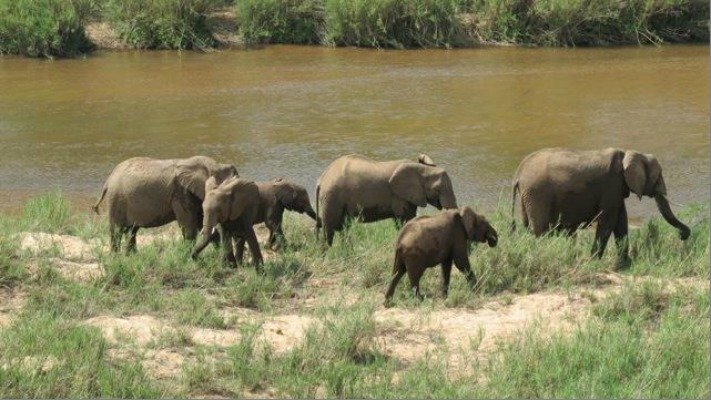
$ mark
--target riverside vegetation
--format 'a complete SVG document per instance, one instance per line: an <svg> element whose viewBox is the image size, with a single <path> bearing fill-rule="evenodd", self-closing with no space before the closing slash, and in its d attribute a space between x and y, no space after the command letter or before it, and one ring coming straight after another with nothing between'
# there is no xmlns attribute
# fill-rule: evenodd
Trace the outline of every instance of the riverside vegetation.
<svg viewBox="0 0 711 400"><path fill-rule="evenodd" d="M439 269L427 271L422 281L423 303L415 300L403 284L396 293L392 309L381 305L392 267L392 248L397 232L394 223L352 224L325 255L314 238L313 223L288 213L285 218L287 242L279 252L266 252L263 275L246 265L233 270L220 264L219 252L211 247L199 261L190 260L190 244L181 241L175 227L141 231L137 253L125 256L108 252L106 218L75 211L58 192L29 200L20 215L4 215L0 222L0 393L5 397L192 397L205 395L267 397L662 397L709 398L709 296L708 289L709 225L707 204L690 205L678 213L693 229L689 240L680 242L674 230L658 218L651 218L630 232L632 267L615 273L614 250L599 260L590 256L591 230L582 231L575 237L551 235L538 239L521 229L509 234L508 203L485 215L501 233L498 247L474 246L470 260L480 282L473 292L459 273L454 271L448 299L439 296ZM520 323L527 304L541 316Z"/></svg>
<svg viewBox="0 0 711 400"><path fill-rule="evenodd" d="M709 2L701 0L572 0L242 0L0 0L0 53L21 54L40 57L71 56L87 53L95 47L87 37L85 29L88 23L107 22L122 43L130 47L153 49L209 49L216 46L215 25L208 22L209 16L218 11L236 21L236 29L245 43L282 43L401 48L470 46L484 44L512 44L558 46L661 43L666 42L708 42Z"/></svg>

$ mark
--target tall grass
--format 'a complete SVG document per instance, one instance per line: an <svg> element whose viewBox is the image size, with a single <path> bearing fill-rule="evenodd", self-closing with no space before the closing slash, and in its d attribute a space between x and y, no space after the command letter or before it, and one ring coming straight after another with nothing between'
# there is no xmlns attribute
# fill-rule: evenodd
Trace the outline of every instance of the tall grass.
<svg viewBox="0 0 711 400"><path fill-rule="evenodd" d="M2 397L19 398L95 397L134 398L157 397L160 393L146 376L139 364L116 360L109 362L106 357L106 345L98 330L85 327L47 314L39 313L26 315L8 328L0 330L0 391Z"/></svg>
<svg viewBox="0 0 711 400"><path fill-rule="evenodd" d="M0 53L19 54L35 57L67 57L89 52L93 46L85 36L84 25L92 10L97 0L0 0Z"/></svg>
<svg viewBox="0 0 711 400"><path fill-rule="evenodd" d="M212 47L215 43L206 23L206 12L210 10L214 2L210 0L108 0L105 9L106 17L123 41L134 47L149 49L206 49Z"/></svg>
<svg viewBox="0 0 711 400"><path fill-rule="evenodd" d="M664 0L660 1L634 0L622 2L610 0L574 0L570 1L552 0L531 1L525 0L474 0L469 9L474 15L477 23L473 34L486 42L503 42L558 46L659 43L663 41L708 41L709 3L697 0Z"/></svg>
<svg viewBox="0 0 711 400"><path fill-rule="evenodd" d="M457 18L459 0L325 0L325 9L326 43L335 45L402 48L415 47L450 47L459 41L460 24Z"/></svg>
<svg viewBox="0 0 711 400"><path fill-rule="evenodd" d="M665 286L658 284L647 284L640 287L629 285L596 306L595 313L598 317L591 319L571 335L556 333L549 339L534 329L504 347L488 371L489 381L487 390L489 397L561 398L568 397L619 398L707 398L709 394L709 303L708 292L701 290L686 291L672 296L663 292Z"/></svg>
<svg viewBox="0 0 711 400"><path fill-rule="evenodd" d="M240 22L240 28L245 40L250 43L282 43L305 44L319 44L323 21L323 3L317 0L239 0L236 7Z"/></svg>

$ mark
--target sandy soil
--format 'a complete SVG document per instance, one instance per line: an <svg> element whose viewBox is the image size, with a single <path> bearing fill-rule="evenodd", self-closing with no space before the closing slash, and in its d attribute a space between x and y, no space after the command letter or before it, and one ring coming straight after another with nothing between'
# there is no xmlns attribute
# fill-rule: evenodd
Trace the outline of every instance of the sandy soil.
<svg viewBox="0 0 711 400"><path fill-rule="evenodd" d="M482 361L504 341L514 338L524 330L536 324L546 333L571 331L589 316L593 299L600 299L620 289L626 281L661 280L657 278L624 276L614 273L600 275L602 286L578 288L570 293L559 291L542 292L525 295L504 295L494 298L477 309L440 309L432 310L392 308L381 307L375 311L376 333L375 342L385 354L395 358L405 367L424 357L436 357L446 361L448 371L454 375L469 373L477 361ZM111 357L139 360L154 379L167 379L178 376L186 359L194 360L194 346L199 345L225 348L239 343L242 337L239 327L246 323L259 325L255 338L258 347L268 345L278 354L291 350L302 342L309 327L320 322L317 318L296 313L273 315L265 315L254 310L236 307L225 307L218 311L232 327L223 330L178 325L151 315L133 315L121 317L109 315L96 316L83 322L88 325L98 327L109 344ZM26 232L20 235L21 248L34 254L56 251L57 257L48 258L49 264L65 277L81 281L89 281L101 275L103 270L96 257L101 251L108 251L107 246L96 239L88 242L73 236ZM0 288L0 327L9 324L25 302L25 293L17 289ZM339 281L334 278L309 278L305 285L315 298L304 299L314 301L324 296L331 298ZM155 234L139 235L138 247L159 240L181 240L175 230L168 230ZM691 286L708 289L709 282L692 278L675 279L669 290L679 286ZM160 339L181 334L187 341L178 348L162 348ZM261 243L266 240L267 231L263 226L256 229ZM265 250L265 257L273 256L273 252Z"/></svg>

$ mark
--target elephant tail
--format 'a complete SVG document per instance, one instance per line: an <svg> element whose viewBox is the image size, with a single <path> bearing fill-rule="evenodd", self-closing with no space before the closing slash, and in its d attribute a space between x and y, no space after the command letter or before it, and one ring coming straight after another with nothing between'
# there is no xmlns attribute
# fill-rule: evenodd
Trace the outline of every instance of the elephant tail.
<svg viewBox="0 0 711 400"><path fill-rule="evenodd" d="M107 192L107 187L105 184L103 188L102 187L102 192L100 197L98 201L92 207L93 210L98 216L99 212L99 206L103 200Z"/></svg>
<svg viewBox="0 0 711 400"><path fill-rule="evenodd" d="M511 214L511 230L512 234L514 232L516 227L515 210L517 192L519 191L519 184L518 180L516 180L513 185L512 197Z"/></svg>
<svg viewBox="0 0 711 400"><path fill-rule="evenodd" d="M318 241L320 234L320 230L322 223L322 222L319 211L320 195L320 182L318 182L316 186L315 202L316 210L315 208L316 218L316 226L315 230L316 234L316 238Z"/></svg>

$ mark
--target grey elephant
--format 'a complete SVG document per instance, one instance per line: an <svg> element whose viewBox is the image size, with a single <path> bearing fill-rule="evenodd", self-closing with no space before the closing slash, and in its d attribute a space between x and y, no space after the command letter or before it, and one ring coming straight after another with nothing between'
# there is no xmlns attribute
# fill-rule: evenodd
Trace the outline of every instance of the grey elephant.
<svg viewBox="0 0 711 400"><path fill-rule="evenodd" d="M263 222L269 231L268 246L273 249L277 246L278 239L284 239L284 234L282 228L283 212L287 210L305 214L318 223L317 216L311 205L309 197L305 188L301 186L285 180L278 178L271 181L263 182L257 182L260 198L259 210L253 224L258 224ZM236 241L235 249L237 261L241 261L243 256L245 242L243 238Z"/></svg>
<svg viewBox="0 0 711 400"><path fill-rule="evenodd" d="M690 229L675 217L666 198L667 192L660 164L653 155L640 153L636 151L611 148L592 151L581 151L562 148L546 148L528 155L520 164L513 180L513 195L512 214L515 210L517 192L519 192L523 223L538 237L552 229L573 234L579 227L597 223L592 253L598 257L602 256L610 235L614 233L618 248L620 266L629 265L628 222L624 199L632 192L640 198L644 196L653 197L661 214L668 223L677 228L681 239L686 240L690 234Z"/></svg>
<svg viewBox="0 0 711 400"><path fill-rule="evenodd" d="M496 231L484 217L475 213L470 207L465 206L455 210L447 210L433 216L421 216L414 219L405 224L397 237L393 270L394 275L385 295L386 303L392 298L396 287L403 275L407 272L412 289L417 297L421 297L419 290L419 281L425 270L440 264L442 269L442 293L446 298L448 291L452 262L464 274L467 280L473 288L476 283L476 277L470 266L469 257L469 242L487 243L491 247L497 246L498 236Z"/></svg>
<svg viewBox="0 0 711 400"><path fill-rule="evenodd" d="M327 244L331 246L335 232L342 229L346 217L356 217L363 222L372 222L393 217L400 225L415 217L418 207L424 207L429 204L439 209L449 209L458 207L450 178L444 169L435 165L431 158L425 155L420 155L417 162L406 160L376 161L361 155L352 154L338 158L327 167L318 180L316 190L316 210L321 220ZM319 215L319 206L324 210Z"/></svg>
<svg viewBox="0 0 711 400"><path fill-rule="evenodd" d="M259 189L254 182L236 177L231 177L218 184L214 178L207 179L205 186L205 199L202 204L203 220L201 235L192 252L192 258L197 260L197 257L211 241L214 233L218 232L221 238L223 251L223 258L228 264L233 265L237 263L234 253L233 242L241 239L246 240L252 254L253 263L259 268L263 261L261 252L253 226L259 212L260 200Z"/></svg>
<svg viewBox="0 0 711 400"><path fill-rule="evenodd" d="M165 160L142 157L130 158L118 164L104 183L100 198L92 208L98 215L100 203L106 198L110 227L111 251L118 252L123 235L129 235L127 251L135 250L136 242L136 234L139 229L161 226L177 220L185 239L194 239L201 226L202 220L202 210L201 203L205 196L204 191L206 179L213 176L220 182L228 177L239 176L235 165L219 163L210 157L196 156L185 159L169 159Z"/></svg>

